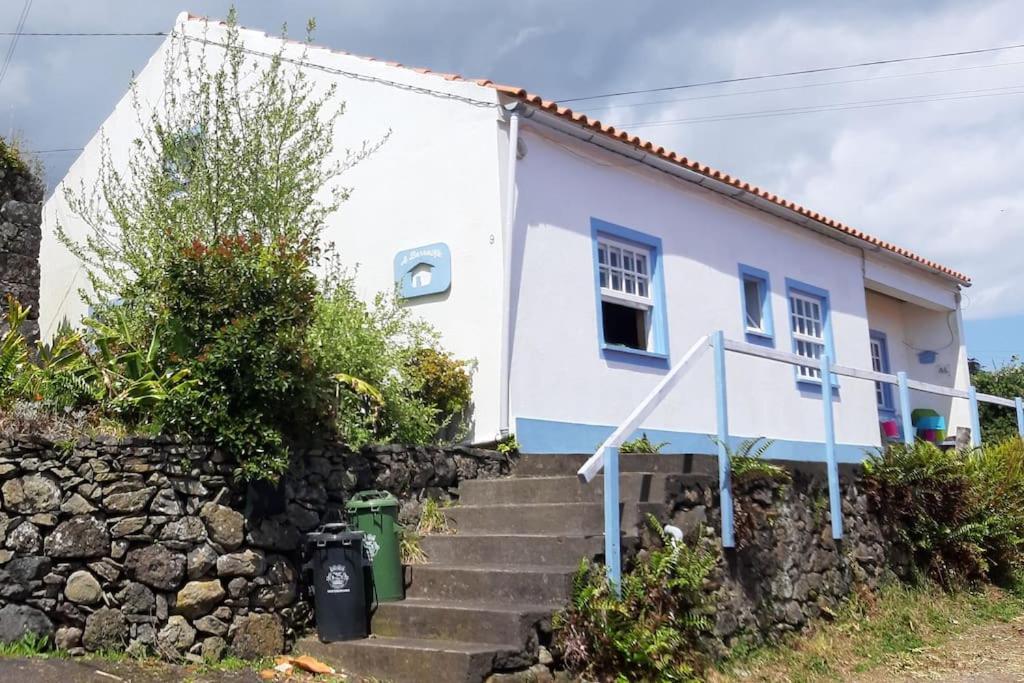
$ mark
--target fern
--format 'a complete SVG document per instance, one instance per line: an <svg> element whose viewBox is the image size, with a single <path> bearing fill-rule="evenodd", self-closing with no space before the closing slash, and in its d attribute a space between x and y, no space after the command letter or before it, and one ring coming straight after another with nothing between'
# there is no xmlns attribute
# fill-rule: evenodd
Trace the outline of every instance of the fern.
<svg viewBox="0 0 1024 683"><path fill-rule="evenodd" d="M603 566L583 561L573 578L573 592L569 607L555 616L554 623L556 644L568 666L582 677L603 680L639 681L698 681L703 663L696 644L700 635L711 628L711 620L703 611L703 584L716 562L709 552L666 537L656 519L649 516L648 520L659 541L659 546L638 557L634 566L622 576L621 598L616 598L609 585Z"/></svg>
<svg viewBox="0 0 1024 683"><path fill-rule="evenodd" d="M774 440L763 437L757 437L745 439L734 448L715 437L711 437L716 444L725 448L730 465L730 470L734 480L738 483L755 480L769 480L781 482L788 482L791 478L789 471L782 467L764 459L768 451L774 444Z"/></svg>
<svg viewBox="0 0 1024 683"><path fill-rule="evenodd" d="M652 443L646 433L642 433L641 437L628 441L623 442L620 446L620 452L624 454L658 454L669 442Z"/></svg>

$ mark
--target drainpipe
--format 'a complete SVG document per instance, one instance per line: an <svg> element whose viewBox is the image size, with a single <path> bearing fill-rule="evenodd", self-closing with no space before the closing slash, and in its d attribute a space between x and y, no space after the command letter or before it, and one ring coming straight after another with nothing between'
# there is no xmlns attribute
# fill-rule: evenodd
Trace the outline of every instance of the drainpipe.
<svg viewBox="0 0 1024 683"><path fill-rule="evenodd" d="M502 295L500 391L499 418L499 440L510 434L510 405L511 389L510 384L512 337L511 307L513 230L516 211L516 170L518 151L518 139L519 115L516 111L518 103L508 106L509 116L505 198L505 213L502 230L503 268Z"/></svg>

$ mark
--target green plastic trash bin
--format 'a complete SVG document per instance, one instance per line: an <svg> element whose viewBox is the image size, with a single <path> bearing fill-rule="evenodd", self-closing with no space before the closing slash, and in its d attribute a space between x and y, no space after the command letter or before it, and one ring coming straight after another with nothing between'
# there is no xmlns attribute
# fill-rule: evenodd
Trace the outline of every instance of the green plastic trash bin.
<svg viewBox="0 0 1024 683"><path fill-rule="evenodd" d="M364 547L372 565L372 574L377 601L381 602L401 600L404 596L403 574L400 555L397 520L399 502L393 495L385 491L370 490L357 493L347 502L345 508L352 526L365 533Z"/></svg>

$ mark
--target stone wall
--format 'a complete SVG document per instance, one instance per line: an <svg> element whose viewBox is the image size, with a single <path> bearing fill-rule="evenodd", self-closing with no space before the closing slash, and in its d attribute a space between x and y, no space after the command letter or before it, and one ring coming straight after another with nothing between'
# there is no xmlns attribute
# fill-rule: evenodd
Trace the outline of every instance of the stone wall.
<svg viewBox="0 0 1024 683"><path fill-rule="evenodd" d="M684 478L670 495L670 520L692 537L698 534L721 558L706 587L713 607L714 630L707 642L712 653L720 655L739 642L758 643L803 628L810 620L829 614L860 587L874 591L884 579L906 574L908 558L888 541L879 516L873 511L863 490L860 467L841 466L841 479L844 537L839 543L832 540L827 481L823 464L787 465L792 480L786 484L763 479L734 483L737 549L720 552L720 510L717 483L688 483Z"/></svg>
<svg viewBox="0 0 1024 683"><path fill-rule="evenodd" d="M403 501L401 517L414 520L423 497L452 498L461 479L507 474L510 460L496 453L467 449L381 447L352 452L336 446L306 449L296 454L292 471L277 488L233 486L229 461L215 449L158 439L86 440L73 445L30 439L0 443L0 641L16 640L26 631L54 637L58 646L72 652L124 649L134 653L150 652L171 659L221 656L226 650L244 658L280 653L309 623L311 609L301 576L299 551L304 533L333 518L351 492L372 488L389 490Z"/></svg>
<svg viewBox="0 0 1024 683"><path fill-rule="evenodd" d="M41 211L44 190L41 182L27 171L0 164L0 298L12 295L24 305L31 308L24 330L27 336L34 340L39 338L38 312L39 308L40 271L38 262L41 237Z"/></svg>

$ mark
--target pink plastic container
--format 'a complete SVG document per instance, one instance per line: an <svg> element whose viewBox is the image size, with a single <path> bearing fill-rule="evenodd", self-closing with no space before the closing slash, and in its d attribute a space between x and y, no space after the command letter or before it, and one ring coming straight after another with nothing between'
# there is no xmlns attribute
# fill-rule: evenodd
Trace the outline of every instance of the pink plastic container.
<svg viewBox="0 0 1024 683"><path fill-rule="evenodd" d="M890 419L882 421L882 428L884 433L887 438L898 438L900 430L898 422L893 419Z"/></svg>

